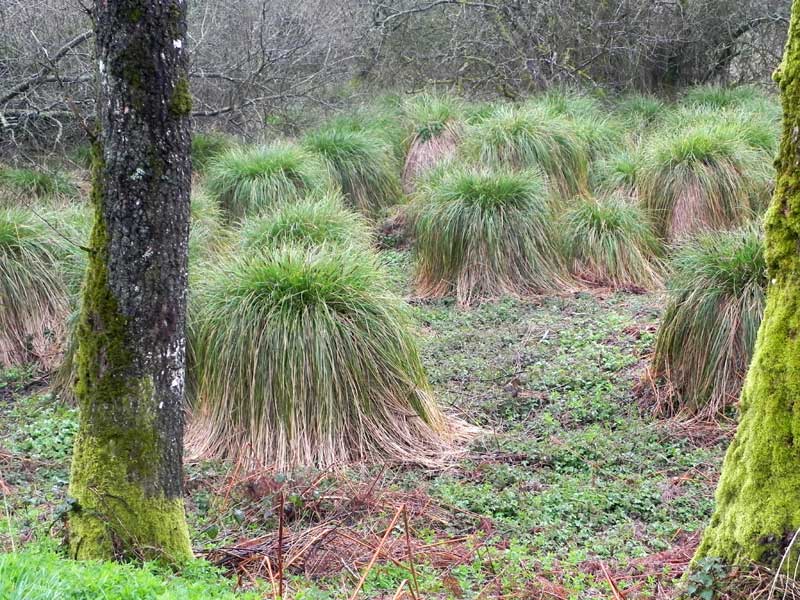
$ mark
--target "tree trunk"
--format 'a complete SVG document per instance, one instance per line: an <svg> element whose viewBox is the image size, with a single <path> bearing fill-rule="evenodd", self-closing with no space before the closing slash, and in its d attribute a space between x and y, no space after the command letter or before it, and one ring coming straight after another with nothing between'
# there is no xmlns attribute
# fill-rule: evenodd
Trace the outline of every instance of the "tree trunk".
<svg viewBox="0 0 800 600"><path fill-rule="evenodd" d="M192 557L182 498L182 454L185 359L185 324L190 178L189 97L185 46L186 0L96 0L94 10L99 86L98 116L100 131L94 145L92 198L95 218L78 335L76 396L80 407L80 428L74 450L69 494L75 499L69 518L70 553L74 558L163 558L176 563Z"/></svg>
<svg viewBox="0 0 800 600"><path fill-rule="evenodd" d="M783 61L774 77L780 88L784 114L782 143L776 165L778 173L776 191L766 218L766 257L770 282L767 295L767 305L740 403L740 421L736 435L727 453L716 495L716 509L695 558L718 557L731 564L753 561L772 567L778 567L800 523L800 364L800 0L794 0L788 40ZM795 548L785 565L794 568Z"/></svg>

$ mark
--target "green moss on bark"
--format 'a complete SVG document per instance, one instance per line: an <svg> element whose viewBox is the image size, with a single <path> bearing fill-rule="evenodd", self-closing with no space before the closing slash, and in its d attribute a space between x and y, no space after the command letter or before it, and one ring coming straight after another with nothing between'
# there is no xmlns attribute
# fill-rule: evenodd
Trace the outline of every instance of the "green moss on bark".
<svg viewBox="0 0 800 600"><path fill-rule="evenodd" d="M72 556L83 559L96 558L107 559L133 555L145 558L164 558L171 562L181 562L192 557L181 498L164 498L153 483L157 476L154 470L160 459L160 446L157 432L152 380L146 376L137 376L133 357L127 319L121 313L108 281L108 237L103 208L103 169L102 150L97 144L93 150L93 183L92 198L95 209L95 221L91 242L91 253L85 281L83 307L78 327L77 376L75 392L81 410L80 431L75 443L69 493L77 502L69 518L69 542Z"/></svg>
<svg viewBox="0 0 800 600"><path fill-rule="evenodd" d="M186 116L190 114L192 107L192 100L190 92L188 79L184 77L178 80L172 95L170 105L170 110L173 115L177 117Z"/></svg>
<svg viewBox="0 0 800 600"><path fill-rule="evenodd" d="M765 313L741 399L739 428L726 456L716 496L716 509L695 558L719 557L732 564L754 561L774 568L780 563L795 532L800 526L800 364L800 213L800 51L800 0L795 0L784 59L774 78L780 86L784 111L784 130L780 154L776 164L778 175L775 195L766 218L766 257L770 281ZM796 547L785 564L793 566L797 555Z"/></svg>

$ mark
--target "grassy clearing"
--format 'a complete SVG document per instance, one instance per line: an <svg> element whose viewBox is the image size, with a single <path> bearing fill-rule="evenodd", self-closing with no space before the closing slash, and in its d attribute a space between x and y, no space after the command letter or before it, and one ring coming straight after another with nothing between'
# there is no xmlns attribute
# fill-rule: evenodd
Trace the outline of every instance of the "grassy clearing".
<svg viewBox="0 0 800 600"><path fill-rule="evenodd" d="M739 231L707 233L682 247L672 260L672 274L668 283L669 301L658 334L653 361L653 375L666 378L666 387L661 393L658 409L669 414L681 412L706 418L714 418L731 409L738 400L741 387L753 350L765 304L766 266L763 254L763 239L758 227L752 226Z"/></svg>
<svg viewBox="0 0 800 600"><path fill-rule="evenodd" d="M414 467L349 467L340 474L310 470L262 473L255 478L236 472L232 464L189 462L187 475L188 507L195 549L235 570L240 562L217 548L240 547L243 557L251 557L242 541L264 537L262 551L276 564L278 515L285 514L286 557L330 526L337 528L287 573L287 599L348 598L400 504L407 504L415 554L415 570L422 598L473 597L487 586L506 595L551 591L567 597L606 597L612 595L599 564L604 563L623 592L634 598L674 587L711 509L714 480L726 443L694 443L685 430L639 415L636 386L651 351L661 301L656 295L580 294L531 302L507 300L457 312L448 301L416 306L412 316L423 333L417 338L433 391L442 403L489 432L452 471L434 474ZM65 497L71 440L55 434L77 419L73 409L57 409L51 401L23 388L30 375L19 373L7 381L9 401L0 402L0 437L8 454L2 455L3 479L14 491L8 497L10 520L0 516L0 544L41 538L61 532L56 515ZM364 598L391 597L404 580L410 580L402 519L389 540L399 565L380 559L367 576L362 592ZM410 267L407 254L389 253L398 285L407 285ZM262 557L248 566L270 595L269 576L258 568Z"/></svg>
<svg viewBox="0 0 800 600"><path fill-rule="evenodd" d="M565 272L558 255L554 217L548 198L548 190L542 175L536 171L513 172L506 169L494 170L468 169L453 167L432 178L419 193L413 209L415 224L417 267L415 286L417 295L423 298L440 298L454 295L461 305L508 295L521 297L536 292L555 290L565 285Z"/></svg>

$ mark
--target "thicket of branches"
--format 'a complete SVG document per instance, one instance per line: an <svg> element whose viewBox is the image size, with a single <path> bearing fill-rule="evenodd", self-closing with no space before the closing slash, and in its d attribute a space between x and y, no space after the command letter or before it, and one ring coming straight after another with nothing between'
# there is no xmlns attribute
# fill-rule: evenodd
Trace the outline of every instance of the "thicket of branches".
<svg viewBox="0 0 800 600"><path fill-rule="evenodd" d="M531 91L553 85L579 85L615 90L673 91L691 83L766 81L780 59L788 21L789 0L496 0L299 0L288 2L265 0L193 0L190 10L191 76L197 122L244 133L256 131L267 125L289 128L313 107L322 109L353 102L382 90L408 91L434 85L478 96L503 96L514 99ZM0 150L23 141L51 148L93 124L94 96L91 23L86 0L73 0L4 0L0 5Z"/></svg>

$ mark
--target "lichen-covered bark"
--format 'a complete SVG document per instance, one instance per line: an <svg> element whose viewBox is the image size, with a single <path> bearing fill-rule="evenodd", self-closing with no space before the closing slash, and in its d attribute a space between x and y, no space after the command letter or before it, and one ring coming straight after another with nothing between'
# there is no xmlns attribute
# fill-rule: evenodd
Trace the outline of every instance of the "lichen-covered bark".
<svg viewBox="0 0 800 600"><path fill-rule="evenodd" d="M99 82L99 135L94 147L92 196L95 218L78 335L76 396L80 407L80 428L75 444L69 494L75 499L69 518L70 553L77 558L162 558L175 563L192 557L182 499L182 454L185 357L185 324L190 175L188 114L190 110L185 51L185 0L96 0L94 11Z"/></svg>
<svg viewBox="0 0 800 600"><path fill-rule="evenodd" d="M776 191L766 218L766 258L770 282L765 313L742 395L738 430L726 456L716 496L716 509L695 558L719 557L731 564L753 561L773 567L779 565L793 535L800 526L800 0L794 0L788 40L783 61L775 76L780 87L784 114L782 143L776 164L778 175ZM786 562L793 569L794 559Z"/></svg>

